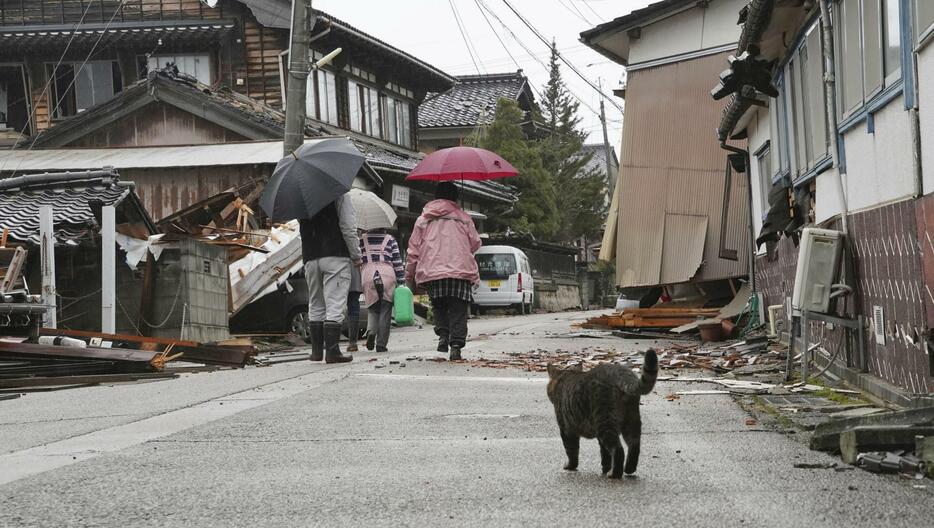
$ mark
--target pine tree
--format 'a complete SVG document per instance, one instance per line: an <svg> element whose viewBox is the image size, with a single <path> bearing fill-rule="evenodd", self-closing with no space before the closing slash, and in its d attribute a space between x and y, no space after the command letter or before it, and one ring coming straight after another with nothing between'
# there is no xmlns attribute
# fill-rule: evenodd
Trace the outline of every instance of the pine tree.
<svg viewBox="0 0 934 528"><path fill-rule="evenodd" d="M567 88L562 78L556 45L553 40L549 65L549 79L545 85L540 105L541 117L546 129L539 139L544 168L552 179L555 188L563 190L558 206L561 213L560 228L555 237L561 241L570 241L581 237L594 238L601 232L606 212L606 176L603 170L585 170L592 157L592 153L583 153L582 148L587 135L580 127L581 118L578 114L579 104Z"/></svg>
<svg viewBox="0 0 934 528"><path fill-rule="evenodd" d="M529 233L540 239L552 239L559 228L559 215L553 182L543 166L540 145L527 139L521 127L524 115L515 100L501 99L497 104L495 118L480 137L472 136L477 146L495 152L513 165L520 174L507 182L519 189L520 197L513 210L500 219L500 223L518 233Z"/></svg>

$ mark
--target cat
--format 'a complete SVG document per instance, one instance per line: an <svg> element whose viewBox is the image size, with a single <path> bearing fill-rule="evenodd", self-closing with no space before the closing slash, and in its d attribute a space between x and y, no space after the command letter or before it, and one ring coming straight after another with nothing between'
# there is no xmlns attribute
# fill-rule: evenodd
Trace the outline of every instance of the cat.
<svg viewBox="0 0 934 528"><path fill-rule="evenodd" d="M549 400L553 403L562 439L569 460L563 469L573 471L577 470L580 438L597 438L600 446L602 474L610 473L609 478L621 479L624 469L627 475L634 473L638 465L641 435L640 396L647 394L653 389L658 373L658 361L656 351L651 349L646 352L641 378L624 366L616 364L602 364L585 373L580 366L572 369L561 369L554 365L548 365L549 382L547 389ZM621 434L629 449L628 459L620 440Z"/></svg>

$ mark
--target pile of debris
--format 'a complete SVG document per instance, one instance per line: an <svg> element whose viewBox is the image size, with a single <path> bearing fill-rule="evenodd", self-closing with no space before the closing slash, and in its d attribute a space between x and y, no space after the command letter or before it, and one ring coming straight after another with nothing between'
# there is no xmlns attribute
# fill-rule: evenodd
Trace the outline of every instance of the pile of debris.
<svg viewBox="0 0 934 528"><path fill-rule="evenodd" d="M27 252L23 247L7 247L9 232L8 228L3 228L0 237L0 328L20 333L27 331L46 311L46 306L41 303L41 296L30 294L24 275Z"/></svg>
<svg viewBox="0 0 934 528"><path fill-rule="evenodd" d="M775 372L784 369L787 355L787 347L779 343L772 343L765 335L746 339L716 344L692 345L673 344L659 355L659 366L666 369L689 368L699 368L721 374L737 370L741 373L752 373Z"/></svg>
<svg viewBox="0 0 934 528"><path fill-rule="evenodd" d="M174 378L181 372L216 370L222 367L243 367L253 361L253 348L251 343L240 340L224 343L204 344L188 341L82 331L42 328L39 332L39 337L31 341L9 339L0 341L0 391L47 390L53 388L68 388L108 383ZM174 368L169 363L183 358L186 366Z"/></svg>

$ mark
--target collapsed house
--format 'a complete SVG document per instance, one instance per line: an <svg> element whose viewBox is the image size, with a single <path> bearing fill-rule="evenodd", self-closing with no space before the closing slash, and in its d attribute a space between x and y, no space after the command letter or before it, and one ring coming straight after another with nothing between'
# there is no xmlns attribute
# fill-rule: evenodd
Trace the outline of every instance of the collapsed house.
<svg viewBox="0 0 934 528"><path fill-rule="evenodd" d="M44 294L46 308L54 311L55 318L46 318L62 329L101 329L106 247L102 246L103 208L113 206L115 214L115 263L113 274L116 307L112 306L116 333L159 336L204 341L227 339L227 254L225 248L189 239L163 240L130 182L122 181L114 168L79 172L48 173L0 180L0 227L8 231L7 247L22 247L27 252L23 275L30 292ZM54 260L51 285L43 275L42 262L46 255L40 247L40 210L42 206L51 206Z"/></svg>

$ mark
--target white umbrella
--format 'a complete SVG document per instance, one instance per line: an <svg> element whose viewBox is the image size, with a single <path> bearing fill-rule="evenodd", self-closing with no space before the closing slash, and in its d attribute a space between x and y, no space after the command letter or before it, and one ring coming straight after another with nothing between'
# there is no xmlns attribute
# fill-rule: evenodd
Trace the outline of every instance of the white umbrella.
<svg viewBox="0 0 934 528"><path fill-rule="evenodd" d="M348 193L354 207L356 215L357 228L363 230L368 230L382 228L392 228L396 220L397 216L395 212L389 204L377 196L375 193L361 189L352 188Z"/></svg>

